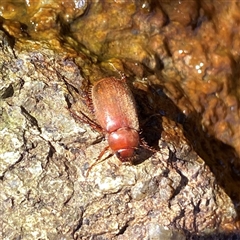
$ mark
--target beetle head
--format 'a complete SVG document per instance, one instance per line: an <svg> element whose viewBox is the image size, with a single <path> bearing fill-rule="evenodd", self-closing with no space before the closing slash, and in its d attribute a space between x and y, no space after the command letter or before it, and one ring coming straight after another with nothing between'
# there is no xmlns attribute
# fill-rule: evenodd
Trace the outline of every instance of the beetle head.
<svg viewBox="0 0 240 240"><path fill-rule="evenodd" d="M137 149L139 145L139 136L138 132L134 129L130 128L119 128L119 129L109 134L108 138L108 142L109 146L111 149L122 162L126 162L131 161L131 160L135 153L135 149Z"/></svg>

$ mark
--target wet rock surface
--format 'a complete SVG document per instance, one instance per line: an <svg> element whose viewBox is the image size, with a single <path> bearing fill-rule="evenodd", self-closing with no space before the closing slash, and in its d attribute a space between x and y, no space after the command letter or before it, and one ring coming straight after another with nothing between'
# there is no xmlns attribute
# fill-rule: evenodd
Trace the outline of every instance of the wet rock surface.
<svg viewBox="0 0 240 240"><path fill-rule="evenodd" d="M101 2L79 1L55 1L47 4L40 1L16 3L6 1L0 4L0 134L1 222L3 239L239 239L240 165L239 157L240 151L238 61L238 3L233 1L221 4L204 1L186 1L169 3L162 1ZM72 115L70 110L79 115L81 111L93 118L86 105L85 91L93 82L110 75L120 78L117 69L125 73L136 100L143 137L157 152L150 152L145 149L138 149L139 159L132 165L122 165L114 155L93 167L86 178L87 170L96 160L107 143L98 132Z"/></svg>

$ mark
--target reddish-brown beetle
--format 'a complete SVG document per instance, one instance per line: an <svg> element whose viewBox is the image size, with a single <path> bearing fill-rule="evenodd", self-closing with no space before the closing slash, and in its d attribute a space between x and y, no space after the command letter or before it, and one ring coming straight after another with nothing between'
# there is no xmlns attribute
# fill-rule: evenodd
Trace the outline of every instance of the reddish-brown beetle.
<svg viewBox="0 0 240 240"><path fill-rule="evenodd" d="M137 114L135 101L131 91L127 85L124 76L121 80L114 77L107 77L109 78L104 78L98 81L93 85L90 98L97 123L96 123L91 120L83 113L82 113L87 123L88 123L96 129L104 133L109 145L101 152L97 160L98 160L102 157L106 150L110 148L113 154L115 154L119 158L121 162L131 162L135 155L135 151L140 145L150 150L152 150L139 136L139 123ZM95 166L98 162L96 161L88 170L87 175L93 166ZM83 120L82 118L73 113L74 116Z"/></svg>
<svg viewBox="0 0 240 240"><path fill-rule="evenodd" d="M102 79L95 84L92 89L92 101L95 113L95 116L98 123L102 128L106 135L107 140L110 148L117 157L123 162L130 161L134 154L135 149L139 146L139 124L136 109L135 101L132 94L125 81L121 79L117 79L112 77Z"/></svg>

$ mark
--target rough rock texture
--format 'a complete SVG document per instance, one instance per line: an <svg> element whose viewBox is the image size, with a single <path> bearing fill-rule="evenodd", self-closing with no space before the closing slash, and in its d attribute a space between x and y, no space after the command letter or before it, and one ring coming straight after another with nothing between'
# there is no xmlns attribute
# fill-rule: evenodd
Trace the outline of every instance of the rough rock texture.
<svg viewBox="0 0 240 240"><path fill-rule="evenodd" d="M20 238L25 239L88 239L95 236L100 236L104 239L177 239L184 239L187 234L206 234L228 230L232 226L237 214L231 199L217 183L216 179L202 159L196 153L186 139L180 126L164 117L162 121L162 137L159 141L160 151L153 154L150 158L139 164L131 166L119 165L119 160L113 157L95 166L89 174L89 178L85 177L87 167L92 164L107 142L102 141L91 145L100 136L87 125L75 121L68 111L68 105L71 100L69 88L70 84L66 79L74 78L77 85L82 86L84 81L76 64L63 55L57 55L43 44L35 50L36 46L34 42L29 41L32 51L23 51L13 50L4 42L2 49L1 97L1 143L1 168L2 190L1 195L2 207L3 235L4 239Z"/></svg>
<svg viewBox="0 0 240 240"><path fill-rule="evenodd" d="M239 104L238 61L239 52L237 2L231 1L220 4L208 1L135 1L74 1L24 1L17 3L6 1L0 4L0 176L1 183L0 202L0 223L2 239L173 239L240 239L240 197L239 124ZM85 92L92 82L106 76L120 77L116 68L128 74L128 82L137 102L142 135L149 145L157 149L155 153L142 148L138 150L139 159L132 165L124 165L114 156L108 158L108 152L104 155L107 159L93 167L86 178L87 171L107 144L102 135L85 123L77 119L71 112L81 116L80 110L94 119L87 106Z"/></svg>

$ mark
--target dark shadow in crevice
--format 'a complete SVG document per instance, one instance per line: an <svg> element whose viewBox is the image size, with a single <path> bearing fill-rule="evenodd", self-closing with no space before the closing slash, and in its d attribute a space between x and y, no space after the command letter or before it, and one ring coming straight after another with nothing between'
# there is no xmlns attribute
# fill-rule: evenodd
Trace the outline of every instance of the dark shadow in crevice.
<svg viewBox="0 0 240 240"><path fill-rule="evenodd" d="M155 86L153 91L151 88L148 93L135 90L134 95L138 104L140 119L146 119L153 115L159 114L182 125L184 135L193 149L204 161L216 178L216 183L223 188L225 192L231 199L235 207L237 213L237 217L236 221L240 220L240 160L234 148L209 135L209 133L203 131L201 121L201 115L196 112L192 112L189 116L185 116L182 112L174 103L174 102L165 95L162 86ZM161 120L156 124L156 119L152 118L147 125L147 128L143 129L144 134L143 134L150 146L154 146L158 141L161 138L162 128L159 124ZM154 100L152 105L148 99ZM156 106L152 107L155 101Z"/></svg>
<svg viewBox="0 0 240 240"><path fill-rule="evenodd" d="M199 235L195 234L186 234L186 240L240 240L240 232L236 233L220 233Z"/></svg>

